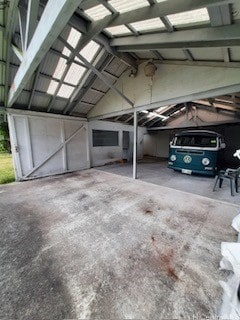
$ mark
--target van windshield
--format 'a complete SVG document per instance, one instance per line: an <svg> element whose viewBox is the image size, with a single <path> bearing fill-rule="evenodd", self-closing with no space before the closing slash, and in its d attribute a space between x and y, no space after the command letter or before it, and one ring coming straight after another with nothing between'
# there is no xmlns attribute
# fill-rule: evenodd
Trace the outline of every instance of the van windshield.
<svg viewBox="0 0 240 320"><path fill-rule="evenodd" d="M178 146L182 146L201 147L213 147L211 148L217 147L217 138L213 136L199 135L185 135L183 136L179 136L176 138L175 145Z"/></svg>

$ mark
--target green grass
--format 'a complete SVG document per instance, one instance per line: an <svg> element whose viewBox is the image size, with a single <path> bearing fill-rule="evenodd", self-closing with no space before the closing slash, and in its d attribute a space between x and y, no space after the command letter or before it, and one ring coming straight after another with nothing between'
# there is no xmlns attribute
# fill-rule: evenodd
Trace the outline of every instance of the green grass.
<svg viewBox="0 0 240 320"><path fill-rule="evenodd" d="M0 184L4 184L9 183L15 181L15 179L13 165L12 155L7 153L0 153Z"/></svg>

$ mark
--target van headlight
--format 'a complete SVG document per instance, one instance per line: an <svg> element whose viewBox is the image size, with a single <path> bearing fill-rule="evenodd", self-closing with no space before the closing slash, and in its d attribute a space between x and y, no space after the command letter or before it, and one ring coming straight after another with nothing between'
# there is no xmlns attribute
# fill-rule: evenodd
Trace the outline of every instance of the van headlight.
<svg viewBox="0 0 240 320"><path fill-rule="evenodd" d="M203 158L202 160L202 164L205 166L209 165L210 161L208 158Z"/></svg>
<svg viewBox="0 0 240 320"><path fill-rule="evenodd" d="M172 154L174 155L171 155L170 159L171 161L175 161L176 159L176 155Z"/></svg>

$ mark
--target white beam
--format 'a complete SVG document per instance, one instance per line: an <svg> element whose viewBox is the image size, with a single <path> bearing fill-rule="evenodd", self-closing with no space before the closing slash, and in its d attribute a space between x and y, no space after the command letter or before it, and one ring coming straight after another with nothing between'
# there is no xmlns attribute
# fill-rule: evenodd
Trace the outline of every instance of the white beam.
<svg viewBox="0 0 240 320"><path fill-rule="evenodd" d="M225 87L212 89L205 91L187 95L181 97L171 98L167 100L164 100L152 103L139 106L135 107L134 108L137 112L140 112L144 110L149 110L154 109L168 105L183 103L187 101L195 101L199 99L206 99L206 98L219 96L223 94L229 94L233 92L237 92L240 91L240 84L236 84L234 85L227 86ZM133 112L133 108L128 108L128 109L123 110L96 116L88 116L88 120L90 121L97 120L102 120L110 117L119 116Z"/></svg>
<svg viewBox="0 0 240 320"><path fill-rule="evenodd" d="M122 14L113 21L111 22L109 26L114 26L126 24L149 19L168 16L169 15L201 8L209 7L219 5L233 3L238 1L236 0L195 0L188 1L184 0L169 0L158 3L152 4L152 5L130 11Z"/></svg>
<svg viewBox="0 0 240 320"><path fill-rule="evenodd" d="M155 50L163 48L184 48L207 47L221 47L240 46L240 27L238 23L233 25L225 26L221 26L213 28L205 28L189 30L179 31L171 33L162 33L146 35L142 35L138 37L131 36L118 38L110 40L110 45L116 47L119 52L145 50Z"/></svg>
<svg viewBox="0 0 240 320"><path fill-rule="evenodd" d="M112 84L106 76L101 72L98 71L94 65L90 63L79 53L77 53L73 47L61 37L59 37L59 40L62 41L69 50L75 52L75 53L78 58L85 64L87 68L91 70L110 88L116 93L119 95L132 107L134 106L134 103ZM108 75L110 75L109 73Z"/></svg>
<svg viewBox="0 0 240 320"><path fill-rule="evenodd" d="M7 22L5 32L5 44L6 49L5 56L2 57L6 59L5 76L5 82L4 103L7 107L8 93L9 71L10 61L10 44L12 40L12 36L15 30L15 26L17 19L18 10L18 6L19 0L11 0L7 9ZM3 42L1 45L3 46Z"/></svg>
<svg viewBox="0 0 240 320"><path fill-rule="evenodd" d="M27 18L26 25L26 29L25 40L24 49L26 50L31 40L34 33L35 29L37 25L37 19L38 15L39 5L40 0L29 0L28 3Z"/></svg>
<svg viewBox="0 0 240 320"><path fill-rule="evenodd" d="M17 57L22 63L23 60L23 53L22 52L18 47L13 44L11 45L13 50L13 51Z"/></svg>
<svg viewBox="0 0 240 320"><path fill-rule="evenodd" d="M138 128L138 124L137 113L135 109L134 111L134 135L133 152L133 179L137 179L137 145L138 137L137 139Z"/></svg>
<svg viewBox="0 0 240 320"><path fill-rule="evenodd" d="M49 0L45 8L34 34L27 50L24 56L24 59L19 68L12 85L10 91L8 102L8 107L11 107L27 83L41 61L42 60L52 44L60 33L82 0L73 0L69 1L65 0Z"/></svg>

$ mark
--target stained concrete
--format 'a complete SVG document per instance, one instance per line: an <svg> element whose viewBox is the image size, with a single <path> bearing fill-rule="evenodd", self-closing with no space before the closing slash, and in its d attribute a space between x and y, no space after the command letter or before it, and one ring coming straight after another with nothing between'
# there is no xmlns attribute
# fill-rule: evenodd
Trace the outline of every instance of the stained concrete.
<svg viewBox="0 0 240 320"><path fill-rule="evenodd" d="M155 184L199 195L218 200L232 203L240 205L240 192L235 194L235 196L231 196L230 190L230 186L229 181L224 181L221 189L217 187L215 192L213 193L214 177L210 177L202 175L187 175L180 172L172 169L167 168L167 162L168 161L153 157L146 157L138 162L138 179ZM114 163L114 164L98 167L98 170L104 171L128 177L132 177L132 171L133 171L131 163Z"/></svg>
<svg viewBox="0 0 240 320"><path fill-rule="evenodd" d="M222 294L218 281L226 278L227 274L219 270L220 252L221 241L236 241L236 235L230 226L232 219L240 211L238 206L221 202L163 187L95 170L88 170L77 173L2 186L0 188L0 243L1 247L0 272L0 291L1 296L0 319L167 319L195 319L202 317L215 317Z"/></svg>

